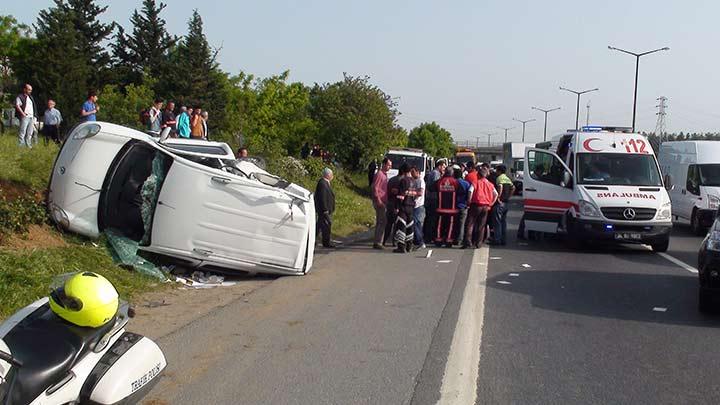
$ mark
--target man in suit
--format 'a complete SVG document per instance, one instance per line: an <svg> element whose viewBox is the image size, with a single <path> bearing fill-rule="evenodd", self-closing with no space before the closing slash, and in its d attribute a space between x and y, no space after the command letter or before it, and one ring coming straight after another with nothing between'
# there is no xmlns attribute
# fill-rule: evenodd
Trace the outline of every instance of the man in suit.
<svg viewBox="0 0 720 405"><path fill-rule="evenodd" d="M333 178L333 171L327 167L323 169L322 177L318 182L315 192L315 207L317 215L317 228L322 234L322 245L327 248L335 248L331 241L331 234L332 218L335 208L335 196L331 186L331 182Z"/></svg>

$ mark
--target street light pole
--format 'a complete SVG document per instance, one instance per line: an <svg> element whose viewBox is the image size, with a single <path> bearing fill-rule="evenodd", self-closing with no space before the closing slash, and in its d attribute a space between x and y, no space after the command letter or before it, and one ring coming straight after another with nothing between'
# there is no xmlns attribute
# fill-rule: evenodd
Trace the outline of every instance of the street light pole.
<svg viewBox="0 0 720 405"><path fill-rule="evenodd" d="M534 121L536 121L536 119L525 120L521 120L514 118L512 120L522 123L522 142L525 142L525 127L526 123Z"/></svg>
<svg viewBox="0 0 720 405"><path fill-rule="evenodd" d="M622 49L610 46L608 46L608 50L613 50L628 54L634 56L636 59L635 80L634 87L633 110L632 125L632 131L635 132L636 116L636 109L637 97L638 85L639 67L639 63L640 57L657 52L662 51L667 51L671 48L665 47L641 53L636 53L632 52Z"/></svg>
<svg viewBox="0 0 720 405"><path fill-rule="evenodd" d="M501 129L505 131L504 136L504 143L507 143L508 131L512 129L514 129L514 127L507 128L503 127L498 127L496 128Z"/></svg>
<svg viewBox="0 0 720 405"><path fill-rule="evenodd" d="M562 109L559 107L551 109L543 109L535 107L531 107L531 109L537 110L543 112L544 114L544 128L543 139L544 143L546 141L547 131L547 117L548 113L554 111Z"/></svg>
<svg viewBox="0 0 720 405"><path fill-rule="evenodd" d="M476 148L479 148L479 139L482 137L476 136Z"/></svg>
<svg viewBox="0 0 720 405"><path fill-rule="evenodd" d="M576 123L575 130L579 129L579 116L580 96L583 94L599 90L599 88L597 88L581 91L572 90L561 86L560 85L559 89L573 93L577 95L576 117Z"/></svg>
<svg viewBox="0 0 720 405"><path fill-rule="evenodd" d="M491 137L495 135L494 133L486 133L486 134L488 138L488 142L487 146L490 147L491 145L490 141Z"/></svg>

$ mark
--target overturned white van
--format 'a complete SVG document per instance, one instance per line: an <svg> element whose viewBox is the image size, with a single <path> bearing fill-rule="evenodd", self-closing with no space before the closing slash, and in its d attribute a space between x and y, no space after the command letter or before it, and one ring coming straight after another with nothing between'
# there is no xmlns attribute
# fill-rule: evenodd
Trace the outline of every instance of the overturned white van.
<svg viewBox="0 0 720 405"><path fill-rule="evenodd" d="M112 230L138 242L140 250L162 256L191 267L293 275L305 274L312 268L315 239L315 222L313 197L309 191L268 173L251 162L236 160L227 144L188 139L169 139L165 136L157 137L118 125L102 122L82 123L73 129L64 143L53 167L48 194L48 207L51 217L62 228L94 239L106 230Z"/></svg>

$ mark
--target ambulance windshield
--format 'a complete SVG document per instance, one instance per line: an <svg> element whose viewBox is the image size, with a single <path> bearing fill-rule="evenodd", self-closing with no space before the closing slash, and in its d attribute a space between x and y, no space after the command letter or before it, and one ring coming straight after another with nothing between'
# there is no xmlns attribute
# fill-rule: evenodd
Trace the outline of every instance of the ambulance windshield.
<svg viewBox="0 0 720 405"><path fill-rule="evenodd" d="M639 154L611 154L577 153L578 170L577 183L589 185L621 185L644 186L661 186L661 178L653 155Z"/></svg>

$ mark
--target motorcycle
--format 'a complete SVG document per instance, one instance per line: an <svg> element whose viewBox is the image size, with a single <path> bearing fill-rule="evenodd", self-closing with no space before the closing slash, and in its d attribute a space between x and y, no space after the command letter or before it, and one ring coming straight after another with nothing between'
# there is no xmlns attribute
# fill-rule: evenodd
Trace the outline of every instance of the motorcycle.
<svg viewBox="0 0 720 405"><path fill-rule="evenodd" d="M127 302L121 302L114 318L98 328L92 328L76 326L63 320L52 311L45 297L20 310L0 325L0 399L3 405L18 404L44 405L89 403L100 404L136 403L146 395L158 381L167 364L163 352L152 339L124 330L132 314Z"/></svg>

